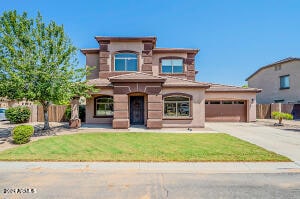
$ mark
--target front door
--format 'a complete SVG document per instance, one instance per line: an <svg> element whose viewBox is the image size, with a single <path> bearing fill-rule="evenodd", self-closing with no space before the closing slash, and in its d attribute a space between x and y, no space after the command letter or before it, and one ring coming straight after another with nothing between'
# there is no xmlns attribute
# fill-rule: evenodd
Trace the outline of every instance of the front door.
<svg viewBox="0 0 300 199"><path fill-rule="evenodd" d="M143 125L144 123L144 96L130 96L130 124L135 125Z"/></svg>

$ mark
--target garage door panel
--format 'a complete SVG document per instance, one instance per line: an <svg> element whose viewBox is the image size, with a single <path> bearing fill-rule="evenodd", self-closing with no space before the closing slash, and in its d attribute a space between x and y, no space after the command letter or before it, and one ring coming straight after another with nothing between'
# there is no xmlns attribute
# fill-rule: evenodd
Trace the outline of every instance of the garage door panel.
<svg viewBox="0 0 300 199"><path fill-rule="evenodd" d="M246 112L246 104L206 104L205 107L206 108L205 113L206 121L219 122L245 122L247 121Z"/></svg>

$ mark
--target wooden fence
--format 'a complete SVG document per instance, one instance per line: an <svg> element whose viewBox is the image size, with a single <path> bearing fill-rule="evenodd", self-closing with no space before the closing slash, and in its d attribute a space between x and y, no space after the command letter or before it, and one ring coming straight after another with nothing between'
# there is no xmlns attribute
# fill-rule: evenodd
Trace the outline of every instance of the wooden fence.
<svg viewBox="0 0 300 199"><path fill-rule="evenodd" d="M297 105L293 104L285 104L277 103L273 103L271 104L257 104L256 107L256 115L257 119L270 119L271 117L271 113L274 111L289 113L294 115L297 114L294 107Z"/></svg>
<svg viewBox="0 0 300 199"><path fill-rule="evenodd" d="M67 106L63 105L51 105L49 108L49 113L48 111L49 118L49 122L66 122L67 120L65 116L65 113ZM29 122L44 122L44 118L43 107L39 105L33 105L28 107L31 109L31 116Z"/></svg>
<svg viewBox="0 0 300 199"><path fill-rule="evenodd" d="M271 104L257 104L256 107L256 115L257 119L267 119L271 118Z"/></svg>

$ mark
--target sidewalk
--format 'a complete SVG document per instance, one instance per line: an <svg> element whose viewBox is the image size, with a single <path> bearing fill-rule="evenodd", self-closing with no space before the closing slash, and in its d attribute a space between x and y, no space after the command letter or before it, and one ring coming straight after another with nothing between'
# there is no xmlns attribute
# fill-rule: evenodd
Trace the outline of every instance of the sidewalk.
<svg viewBox="0 0 300 199"><path fill-rule="evenodd" d="M147 173L300 173L300 163L292 162L166 162L162 163L154 162L83 162L0 162L0 168L5 168L5 172L25 172L23 171L31 172L56 171L67 172L98 172L103 173L124 172Z"/></svg>

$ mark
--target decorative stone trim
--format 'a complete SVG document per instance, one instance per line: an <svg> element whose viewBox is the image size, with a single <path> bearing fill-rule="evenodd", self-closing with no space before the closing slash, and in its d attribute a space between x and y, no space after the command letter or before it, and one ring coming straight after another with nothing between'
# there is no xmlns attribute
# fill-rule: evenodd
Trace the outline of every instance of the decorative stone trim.
<svg viewBox="0 0 300 199"><path fill-rule="evenodd" d="M109 58L109 54L111 54L107 51L108 52L104 51L100 51L99 56L101 58Z"/></svg>
<svg viewBox="0 0 300 199"><path fill-rule="evenodd" d="M142 68L143 73L145 71L149 71L150 72L151 71L152 73L152 64L144 64L143 63Z"/></svg>
<svg viewBox="0 0 300 199"><path fill-rule="evenodd" d="M131 83L127 82L127 85L125 81L125 83L115 83L114 88L114 94L116 94L123 95L135 92L145 93L149 95L156 95L160 93L162 89L161 84L160 82L156 83L152 83L149 85L150 82L136 83L137 82Z"/></svg>
<svg viewBox="0 0 300 199"><path fill-rule="evenodd" d="M128 129L130 125L129 124L129 119L113 119L113 123L112 125L114 129Z"/></svg>
<svg viewBox="0 0 300 199"><path fill-rule="evenodd" d="M154 44L152 43L144 43L144 50L152 50L154 48Z"/></svg>
<svg viewBox="0 0 300 199"><path fill-rule="evenodd" d="M147 128L152 129L161 129L162 127L162 120L160 119L147 119Z"/></svg>
<svg viewBox="0 0 300 199"><path fill-rule="evenodd" d="M191 101L193 98L193 96L189 94L185 93L175 92L177 93L169 93L162 95L163 100L165 97L175 96L179 96L188 97Z"/></svg>
<svg viewBox="0 0 300 199"><path fill-rule="evenodd" d="M143 50L142 52L142 56L145 57L152 57L152 50Z"/></svg>

